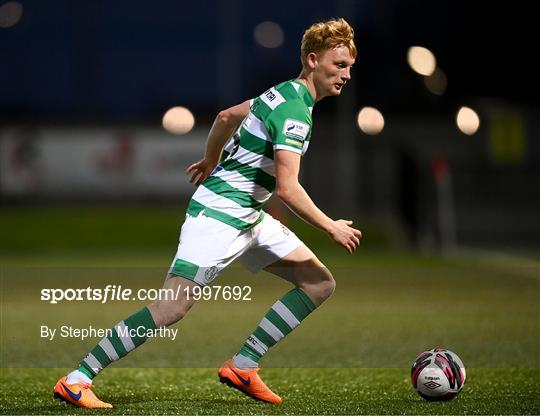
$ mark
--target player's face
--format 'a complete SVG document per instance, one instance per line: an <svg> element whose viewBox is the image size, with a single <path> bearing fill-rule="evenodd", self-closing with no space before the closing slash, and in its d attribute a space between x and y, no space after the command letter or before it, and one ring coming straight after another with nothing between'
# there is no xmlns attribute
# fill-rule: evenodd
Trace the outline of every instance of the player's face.
<svg viewBox="0 0 540 417"><path fill-rule="evenodd" d="M355 61L351 56L349 49L344 46L339 46L323 52L317 55L314 71L314 81L317 92L317 97L335 96L339 96L343 87L351 77L350 70Z"/></svg>

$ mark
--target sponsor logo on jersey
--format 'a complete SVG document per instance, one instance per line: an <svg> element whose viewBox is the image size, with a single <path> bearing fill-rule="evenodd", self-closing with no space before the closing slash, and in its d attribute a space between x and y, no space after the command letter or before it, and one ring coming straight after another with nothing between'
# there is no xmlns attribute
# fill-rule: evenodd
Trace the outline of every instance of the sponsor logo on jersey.
<svg viewBox="0 0 540 417"><path fill-rule="evenodd" d="M270 89L266 91L265 90L264 94L266 97L270 102L274 100L276 97L276 96Z"/></svg>
<svg viewBox="0 0 540 417"><path fill-rule="evenodd" d="M286 119L283 128L283 134L288 137L301 141L305 140L309 132L309 125L305 123L292 119Z"/></svg>
<svg viewBox="0 0 540 417"><path fill-rule="evenodd" d="M266 104L272 111L276 108L281 104L285 102L285 100L283 96L273 87L272 87L259 96L260 100Z"/></svg>

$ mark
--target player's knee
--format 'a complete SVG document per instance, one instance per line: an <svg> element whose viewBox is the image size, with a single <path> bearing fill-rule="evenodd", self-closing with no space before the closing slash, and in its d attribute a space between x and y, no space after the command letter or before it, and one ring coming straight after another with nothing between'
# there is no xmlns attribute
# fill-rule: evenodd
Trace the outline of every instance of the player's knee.
<svg viewBox="0 0 540 417"><path fill-rule="evenodd" d="M320 282L318 286L319 288L319 296L323 301L327 299L332 295L335 290L336 286L336 282L331 273L326 269L324 269L324 278Z"/></svg>
<svg viewBox="0 0 540 417"><path fill-rule="evenodd" d="M317 270L318 276L314 279L308 284L303 286L304 291L310 295L313 301L318 305L322 303L331 296L335 289L336 283L330 271L326 268L321 268Z"/></svg>
<svg viewBox="0 0 540 417"><path fill-rule="evenodd" d="M188 307L182 304L178 303L176 303L169 307L169 315L171 322L171 324L176 322L180 320L187 314L188 308Z"/></svg>

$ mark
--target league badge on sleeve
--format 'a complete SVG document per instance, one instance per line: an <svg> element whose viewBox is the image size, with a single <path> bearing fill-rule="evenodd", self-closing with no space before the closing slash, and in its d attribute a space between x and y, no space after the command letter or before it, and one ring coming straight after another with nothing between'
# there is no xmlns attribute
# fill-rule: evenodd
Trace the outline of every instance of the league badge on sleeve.
<svg viewBox="0 0 540 417"><path fill-rule="evenodd" d="M291 119L286 119L283 128L283 134L288 137L301 141L305 140L309 132L309 125L303 122L297 120Z"/></svg>

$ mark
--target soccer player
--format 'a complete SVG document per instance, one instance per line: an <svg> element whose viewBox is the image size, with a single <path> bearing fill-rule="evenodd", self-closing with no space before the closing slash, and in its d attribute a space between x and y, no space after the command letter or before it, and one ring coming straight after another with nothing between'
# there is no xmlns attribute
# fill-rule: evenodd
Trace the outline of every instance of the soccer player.
<svg viewBox="0 0 540 417"><path fill-rule="evenodd" d="M260 361L267 351L295 328L333 293L336 284L332 274L305 244L291 231L261 209L273 192L294 212L305 221L328 234L330 238L352 254L359 247L361 232L351 226L353 221L331 219L316 206L298 180L301 156L305 154L310 141L312 126L312 110L315 103L327 96L339 96L350 75L356 56L353 28L343 19L332 19L312 26L304 32L301 47L302 70L298 77L274 86L257 97L220 112L209 133L204 158L188 167L191 182L198 186L190 201L180 235L178 249L163 288L180 289L178 300L157 300L114 326L111 336L103 338L71 372L59 380L54 388L54 395L77 406L87 408L109 408L113 406L98 399L91 390L92 379L106 367L143 343L147 337L128 337L126 330L138 328L148 330L170 325L183 318L194 302L193 297L186 297L185 289L208 285L230 264L237 259L253 272L263 269L292 283L294 288L273 304L256 328L233 357L223 363L218 372L221 381L253 398L270 403L281 403L282 399L266 386L258 374Z"/></svg>

